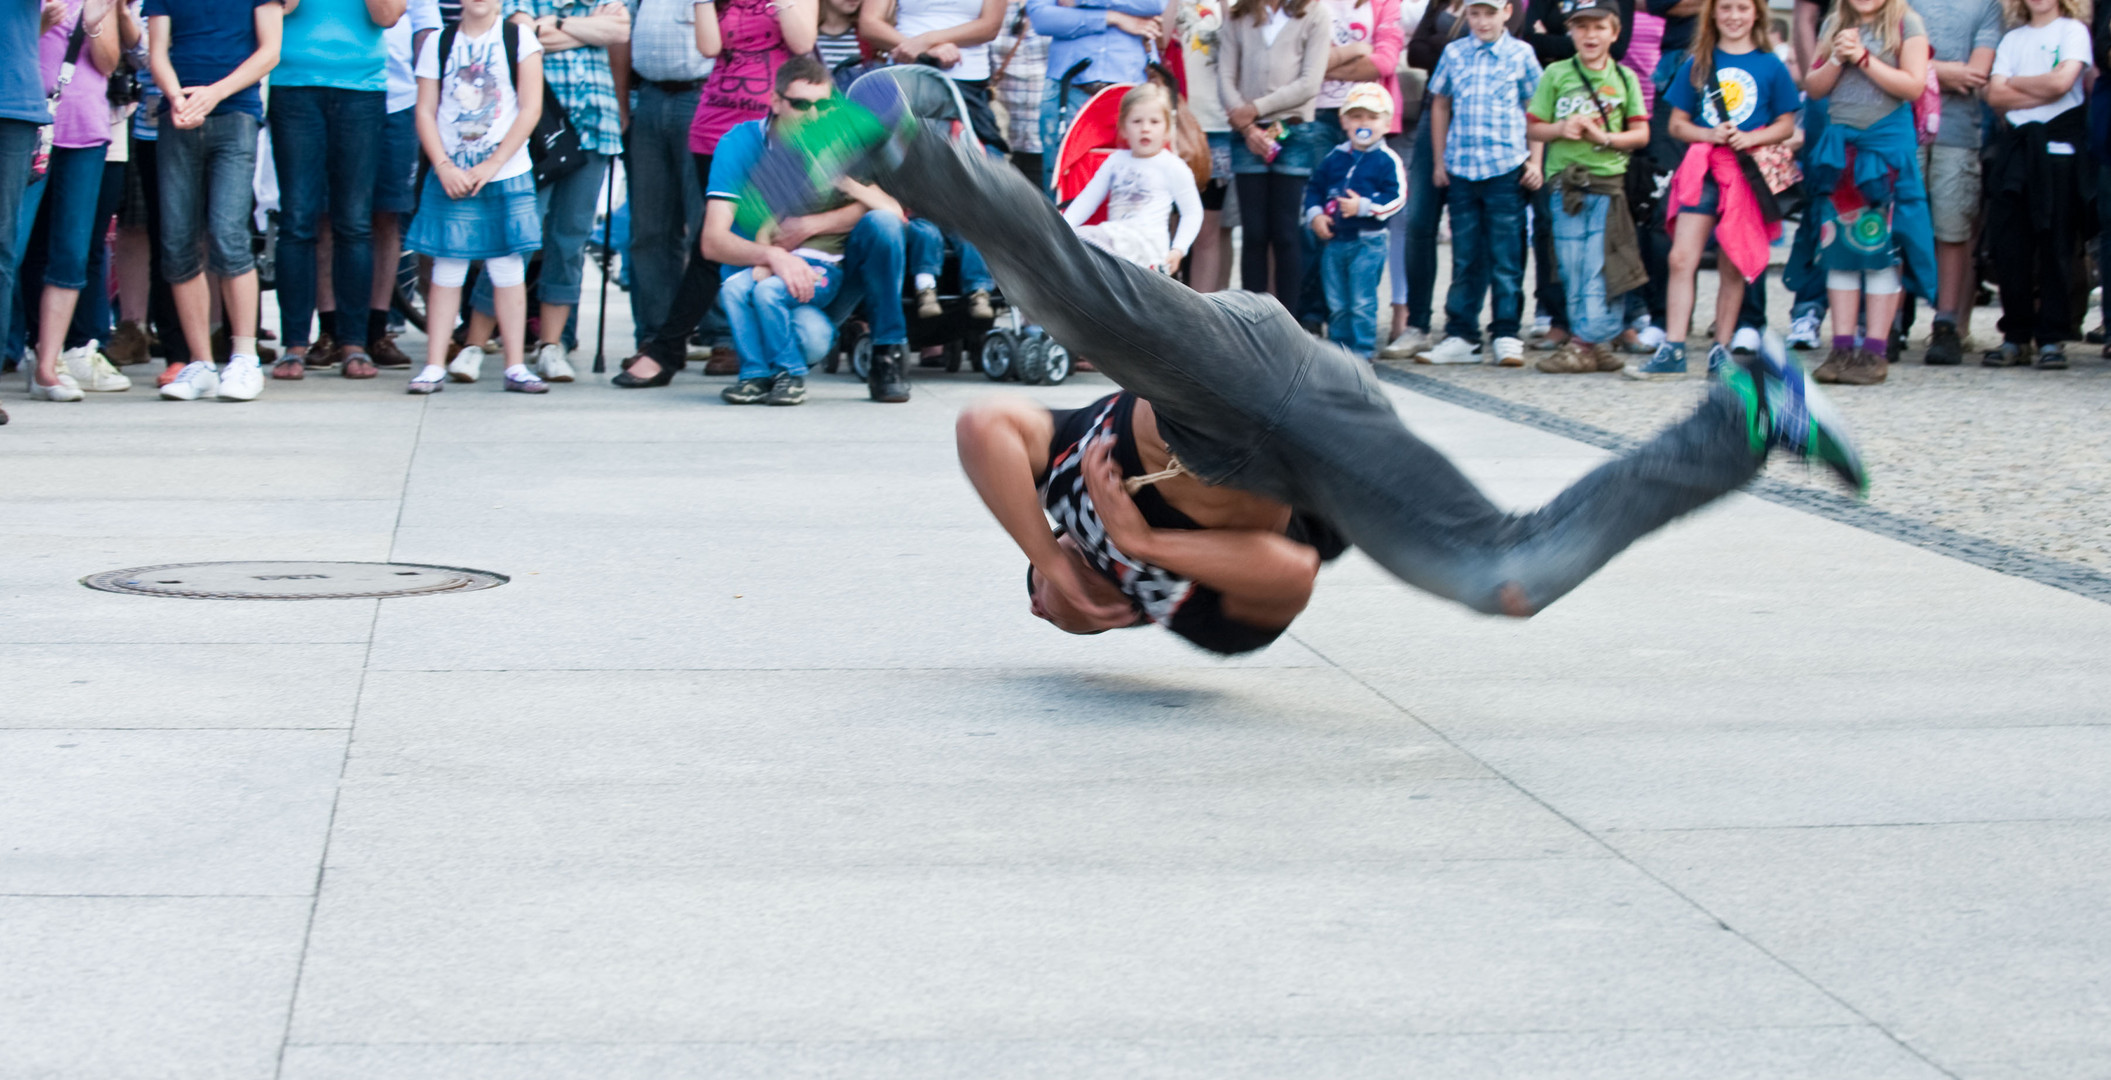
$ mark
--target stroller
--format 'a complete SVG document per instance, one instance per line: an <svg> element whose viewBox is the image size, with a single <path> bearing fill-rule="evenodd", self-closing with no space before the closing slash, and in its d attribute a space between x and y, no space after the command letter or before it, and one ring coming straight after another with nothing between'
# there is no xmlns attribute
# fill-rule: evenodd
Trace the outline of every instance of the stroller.
<svg viewBox="0 0 2111 1080"><path fill-rule="evenodd" d="M935 346L942 349L940 356L923 360L920 366L940 367L956 373L970 358L986 371L992 326L1004 322L1019 325L1019 315L1004 304L1001 294L993 289L991 297L997 320L976 320L967 315L967 299L959 285L959 253L950 245L938 282L942 314L926 319L918 316L910 282L904 281L905 295L892 298L905 309L910 350L918 352ZM972 138L966 105L953 81L934 67L919 64L882 67L857 76L853 85L877 78L895 82L912 113L924 121L946 125L950 134ZM859 379L868 377L873 346L868 327L860 320L846 323L838 350L825 358L824 371L835 373L845 358ZM869 303L888 302L881 297L866 297Z"/></svg>

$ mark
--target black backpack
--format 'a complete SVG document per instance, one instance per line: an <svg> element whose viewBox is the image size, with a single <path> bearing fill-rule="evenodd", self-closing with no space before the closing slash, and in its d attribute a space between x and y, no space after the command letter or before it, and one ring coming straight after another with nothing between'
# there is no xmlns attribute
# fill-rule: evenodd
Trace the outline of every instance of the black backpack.
<svg viewBox="0 0 2111 1080"><path fill-rule="evenodd" d="M533 174L538 186L545 187L575 172L586 164L587 156L581 144L578 130L570 122L563 108L545 80L541 115L526 143L534 165ZM502 39L508 63L508 76L518 92L519 50L518 40L519 24L508 21L502 25ZM456 23L443 29L437 46L439 65L443 77L459 27Z"/></svg>

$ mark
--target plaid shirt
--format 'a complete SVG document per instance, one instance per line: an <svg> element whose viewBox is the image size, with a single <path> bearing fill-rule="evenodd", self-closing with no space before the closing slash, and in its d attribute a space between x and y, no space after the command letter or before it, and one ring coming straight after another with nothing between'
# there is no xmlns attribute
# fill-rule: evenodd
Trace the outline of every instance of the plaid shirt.
<svg viewBox="0 0 2111 1080"><path fill-rule="evenodd" d="M606 50L595 46L543 52L543 75L546 83L564 109L570 123L578 130L583 149L612 156L622 151L620 122ZM587 17L603 6L623 6L606 0L505 0L504 12L507 17L522 13L534 19L546 16Z"/></svg>
<svg viewBox="0 0 2111 1080"><path fill-rule="evenodd" d="M640 79L659 82L700 81L709 74L713 61L702 56L696 47L693 5L689 0L627 0L631 19L631 62L633 70Z"/></svg>
<svg viewBox="0 0 2111 1080"><path fill-rule="evenodd" d="M1034 32L1024 16L1025 0L1011 0L998 36L989 47L993 75L999 65L1005 65L1003 78L992 89L1000 103L1005 107L1009 120L1006 139L1015 153L1041 153L1039 120L1047 65L1048 39Z"/></svg>
<svg viewBox="0 0 2111 1080"><path fill-rule="evenodd" d="M1450 97L1450 121L1445 141L1444 167L1451 176L1470 181L1487 180L1521 166L1528 158L1525 106L1535 90L1542 71L1531 46L1506 33L1493 42L1483 42L1469 32L1446 46L1429 84L1429 92Z"/></svg>

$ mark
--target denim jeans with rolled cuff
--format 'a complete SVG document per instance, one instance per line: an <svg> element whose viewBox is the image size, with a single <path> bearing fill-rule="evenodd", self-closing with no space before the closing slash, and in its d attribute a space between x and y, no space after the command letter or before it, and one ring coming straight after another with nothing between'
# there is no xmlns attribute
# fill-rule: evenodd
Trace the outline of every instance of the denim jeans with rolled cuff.
<svg viewBox="0 0 2111 1080"><path fill-rule="evenodd" d="M1478 343L1481 337L1480 318L1484 296L1492 295L1490 331L1497 338L1518 336L1523 302L1522 277L1526 242L1524 212L1527 194L1520 185L1521 167L1480 181L1451 177L1446 189L1452 227L1453 275L1446 302L1445 334Z"/></svg>
<svg viewBox="0 0 2111 1080"><path fill-rule="evenodd" d="M386 92L303 86L274 88L268 105L274 160L281 196L277 251L277 285L284 342L290 348L311 344L311 319L317 305L318 278L315 255L321 219L327 214L332 234L332 284L337 312L360 316L368 310L372 283L371 217L386 114ZM339 319L334 336L339 345L364 349L368 322L363 316Z"/></svg>
<svg viewBox="0 0 2111 1080"><path fill-rule="evenodd" d="M1764 461L1748 440L1744 404L1731 388L1715 383L1697 410L1635 450L1600 466L1539 509L1517 514L1494 505L1450 460L1408 430L1370 368L1337 346L1313 340L1275 299L1247 292L1200 293L1084 244L1035 186L1010 169L925 132L912 141L900 163L880 170L881 187L981 248L1007 298L1033 312L1053 337L1121 386L1152 402L1167 443L1188 469L1206 481L1259 494L1317 514L1398 578L1487 613L1538 610L1569 591L1640 536L1746 483Z"/></svg>
<svg viewBox="0 0 2111 1080"><path fill-rule="evenodd" d="M946 236L938 225L926 218L917 218L906 222L907 260L907 273L912 276L926 274L942 277ZM980 252L971 244L959 241L959 289L962 294L994 289L994 281Z"/></svg>
<svg viewBox="0 0 2111 1080"><path fill-rule="evenodd" d="M153 151L158 180L161 275L172 284L181 284L208 270L220 277L238 276L254 269L251 222L259 121L248 113L230 112L209 115L198 128L184 129L162 123ZM284 231L279 242L281 306L286 303ZM311 242L309 266L311 298L313 287ZM282 158L289 152L280 145L274 152ZM206 250L201 260L201 239Z"/></svg>
<svg viewBox="0 0 2111 1080"><path fill-rule="evenodd" d="M1324 299L1328 339L1359 357L1371 357L1377 346L1377 283L1385 264L1388 233L1382 228L1363 232L1341 234L1321 246L1318 262Z"/></svg>

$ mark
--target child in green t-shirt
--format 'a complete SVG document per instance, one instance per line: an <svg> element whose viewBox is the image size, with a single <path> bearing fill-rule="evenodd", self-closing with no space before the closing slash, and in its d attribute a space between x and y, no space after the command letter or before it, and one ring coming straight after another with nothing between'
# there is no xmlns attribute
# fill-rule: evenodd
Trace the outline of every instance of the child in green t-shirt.
<svg viewBox="0 0 2111 1080"><path fill-rule="evenodd" d="M1648 110L1635 77L1609 56L1620 27L1618 0L1584 0L1567 18L1568 31L1578 50L1574 58L1549 64L1527 107L1527 137L1544 145L1543 173L1555 193L1550 201L1553 238L1569 311L1570 341L1537 365L1543 371L1565 373L1618 370L1622 365L1604 344L1622 329L1622 307L1613 301L1638 283L1639 258L1623 192L1629 153L1648 144ZM1608 289L1609 261L1619 286Z"/></svg>

